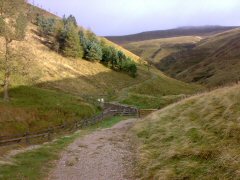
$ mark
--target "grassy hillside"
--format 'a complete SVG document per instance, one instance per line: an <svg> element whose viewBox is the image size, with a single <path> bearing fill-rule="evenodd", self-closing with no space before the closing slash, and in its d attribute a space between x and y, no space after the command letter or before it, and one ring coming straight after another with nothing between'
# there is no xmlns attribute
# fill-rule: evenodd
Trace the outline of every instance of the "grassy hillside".
<svg viewBox="0 0 240 180"><path fill-rule="evenodd" d="M174 53L194 47L196 43L200 41L202 38L198 36L185 36L181 37L166 38L150 40L135 42L123 44L123 47L136 54L146 60L154 64L160 62L161 60L162 59L171 54Z"/></svg>
<svg viewBox="0 0 240 180"><path fill-rule="evenodd" d="M166 30L162 30L145 32L140 33L131 35L119 36L111 36L105 37L108 39L118 44L123 44L133 42L149 40L155 39L166 38L174 37L187 36L207 36L215 34L229 30L236 28L236 27L213 26L212 26L202 26L198 27L185 27L173 29Z"/></svg>
<svg viewBox="0 0 240 180"><path fill-rule="evenodd" d="M195 82L208 85L209 86L215 86L233 82L240 80L240 70L239 72L240 64L240 55L239 51L240 47L240 29L235 29L230 31L229 31L206 38L201 41L193 48L189 50L176 53L169 56L165 58L157 65L159 69L170 75L175 78L188 82Z"/></svg>
<svg viewBox="0 0 240 180"><path fill-rule="evenodd" d="M99 111L95 105L91 105L100 97L111 97L116 94L115 89L119 90L124 87L143 81L151 76L139 70L139 76L135 79L126 74L114 71L97 62L90 62L80 59L68 59L56 53L43 44L43 39L36 34L37 29L34 25L30 25L28 29L26 40L22 42L14 42L11 48L21 55L14 65L17 70L13 72L11 80L11 86L10 95L11 99L10 103L5 103L0 100L0 111L2 112L0 116L0 135L6 135L22 133L28 130L32 131L36 131L47 128L52 125L60 124L64 121L70 121L76 119L80 119L91 116ZM0 75L1 82L3 79L3 73L1 70ZM4 51L4 45L0 46L1 51ZM130 56L132 54L128 52Z"/></svg>
<svg viewBox="0 0 240 180"><path fill-rule="evenodd" d="M191 89L194 86L179 82L167 77L155 70L150 72L147 69L144 65L138 64L138 77L133 78L126 74L112 70L97 62L92 62L80 59L72 59L66 58L54 52L42 43L43 39L36 34L36 27L32 25L29 28L27 37L25 41L17 44L28 59L26 68L24 68L25 72L23 77L16 74L13 80L13 86L24 85L36 85L41 87L59 90L84 97L98 97L104 96L107 98L113 96L117 96L124 89L139 84L143 83L155 76L166 80L170 79L169 84L181 84ZM138 56L126 51L130 56L135 57L135 60L138 61ZM26 61L24 59L19 61L19 66ZM164 90L163 88L159 93Z"/></svg>
<svg viewBox="0 0 240 180"><path fill-rule="evenodd" d="M97 107L89 104L95 103L98 98L105 98L106 101L112 100L142 107L138 102L143 101L147 102L144 107L162 107L178 99L172 96L171 100L162 100L163 96L184 94L193 93L202 88L198 86L187 84L167 77L154 68L149 71L144 65L139 63L139 57L119 46L107 40L105 41L116 48L121 50L137 62L138 70L138 74L135 79L124 73L113 70L96 61L92 62L81 59L66 58L45 46L47 39L40 37L36 25L29 24L25 40L21 42L13 42L10 47L17 56L13 64L16 71L13 71L11 79L11 89L10 94L12 101L9 103L0 102L1 110L8 112L5 114L1 114L1 126L2 130L0 135L19 133L23 132L27 129L35 131L59 123L64 120L79 119L92 115L97 112ZM139 96L144 95L137 100L132 99L131 93L135 93ZM0 51L4 53L3 39L0 39ZM0 75L0 80L3 81L3 73L1 70ZM151 94L150 90L155 88L155 95ZM17 117L12 113L18 111ZM47 16L54 17L50 14L46 12ZM152 104L152 97L156 98ZM139 89L145 89L140 92ZM151 97L145 96L150 95Z"/></svg>
<svg viewBox="0 0 240 180"><path fill-rule="evenodd" d="M239 155L240 151L239 147L240 133L239 134L240 127L239 123L240 111L240 85L220 89L207 93L195 96L172 105L153 114L147 117L141 121L134 127L134 131L137 135L140 141L138 162L139 166L139 176L143 179L239 179L240 160Z"/></svg>
<svg viewBox="0 0 240 180"><path fill-rule="evenodd" d="M23 63L25 65L24 72L24 76L20 76L16 72L13 79L13 86L18 86L19 84L26 85L36 85L40 87L55 89L85 97L88 96L108 96L109 93L115 93L121 90L122 88L130 86L134 84L139 83L151 77L145 70L139 70L137 78L133 78L126 74L120 72L114 71L107 67L97 62L92 62L81 59L76 59L66 58L49 49L49 48L42 43L43 39L36 34L36 27L32 25L28 29L28 34L24 42L18 43L13 44L13 47L17 45L22 51L21 53L28 59L19 59L17 66L21 67ZM133 54L129 52L127 53L133 57L135 57L136 62L138 57Z"/></svg>
<svg viewBox="0 0 240 180"><path fill-rule="evenodd" d="M168 77L155 68L151 68L149 73L151 76L151 78L145 81L130 87L123 89L119 94L117 100L125 104L133 105L139 108L157 108L159 109L165 107L165 106L177 101L184 97L188 94L191 94L200 90L203 90L203 87L196 85L192 85L184 83Z"/></svg>

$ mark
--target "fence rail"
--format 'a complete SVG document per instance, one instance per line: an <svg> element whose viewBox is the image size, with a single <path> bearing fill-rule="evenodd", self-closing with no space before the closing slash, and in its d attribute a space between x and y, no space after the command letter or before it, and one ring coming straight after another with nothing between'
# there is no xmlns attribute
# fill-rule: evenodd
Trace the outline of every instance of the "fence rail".
<svg viewBox="0 0 240 180"><path fill-rule="evenodd" d="M27 145L30 145L32 140L34 139L41 138L45 140L50 141L55 133L57 133L57 131L63 131L68 129L73 130L80 129L97 123L104 120L104 119L112 117L117 115L126 116L138 116L138 109L134 108L135 107L126 106L118 104L105 103L105 107L104 111L100 114L90 118L84 119L80 121L76 120L71 123L65 123L52 127L49 128L42 131L36 132L27 132L23 134L14 135L10 136L0 136L0 146L8 146L8 145L24 143Z"/></svg>
<svg viewBox="0 0 240 180"><path fill-rule="evenodd" d="M143 117L144 117L158 110L159 109L139 109L138 112L138 114L140 118Z"/></svg>

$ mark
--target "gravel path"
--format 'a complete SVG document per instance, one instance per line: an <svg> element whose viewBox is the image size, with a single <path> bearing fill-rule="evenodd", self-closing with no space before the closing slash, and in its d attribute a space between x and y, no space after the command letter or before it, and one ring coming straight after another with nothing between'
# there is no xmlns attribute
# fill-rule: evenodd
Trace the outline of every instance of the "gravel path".
<svg viewBox="0 0 240 180"><path fill-rule="evenodd" d="M97 131L78 139L66 149L63 153L56 167L49 176L48 180L129 180L133 179L134 159L134 148L129 134L129 130L135 121L135 119L131 119L124 121L122 121L111 128Z"/></svg>

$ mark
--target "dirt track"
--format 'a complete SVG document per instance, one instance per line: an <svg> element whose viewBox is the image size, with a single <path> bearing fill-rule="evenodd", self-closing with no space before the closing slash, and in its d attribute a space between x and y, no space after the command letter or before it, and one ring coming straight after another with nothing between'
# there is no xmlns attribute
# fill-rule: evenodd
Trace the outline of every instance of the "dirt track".
<svg viewBox="0 0 240 180"><path fill-rule="evenodd" d="M97 131L82 138L77 139L74 143L69 146L63 154L62 152L61 158L57 164L55 169L53 170L48 179L51 180L127 180L134 179L133 173L134 171L134 149L133 144L129 135L129 130L135 121L135 119L128 119L130 120L123 121L111 128Z"/></svg>

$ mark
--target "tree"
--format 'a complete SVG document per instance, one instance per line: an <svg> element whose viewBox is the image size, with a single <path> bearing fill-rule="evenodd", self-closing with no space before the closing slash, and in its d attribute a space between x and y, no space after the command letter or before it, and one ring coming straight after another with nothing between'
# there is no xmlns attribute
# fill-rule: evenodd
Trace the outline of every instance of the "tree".
<svg viewBox="0 0 240 180"><path fill-rule="evenodd" d="M83 56L88 60L102 60L102 49L100 45L101 44L99 44L95 42L91 42L87 45L86 54Z"/></svg>
<svg viewBox="0 0 240 180"><path fill-rule="evenodd" d="M111 46L110 49L112 56L110 62L112 69L114 69L116 67L119 60L118 56L118 52L115 48Z"/></svg>
<svg viewBox="0 0 240 180"><path fill-rule="evenodd" d="M67 19L67 23L71 23L70 22L74 24L75 28L76 27L78 26L76 19L73 15L70 15Z"/></svg>
<svg viewBox="0 0 240 180"><path fill-rule="evenodd" d="M99 43L100 45L100 43L97 36L96 37L96 33L95 35L91 30L87 30L85 33L85 35L90 41Z"/></svg>
<svg viewBox="0 0 240 180"><path fill-rule="evenodd" d="M111 60L112 56L112 52L109 46L104 46L102 49L102 54L103 52L102 58L102 62L107 65Z"/></svg>
<svg viewBox="0 0 240 180"><path fill-rule="evenodd" d="M40 32L43 36L52 35L50 34L54 33L56 25L56 20L52 18L45 18L44 16L38 15L37 18L37 22L38 28Z"/></svg>
<svg viewBox="0 0 240 180"><path fill-rule="evenodd" d="M84 52L84 57L85 59L85 55L86 55L88 51L89 45L91 42L88 38L84 30L82 28L79 32L79 36L80 42L83 48Z"/></svg>
<svg viewBox="0 0 240 180"><path fill-rule="evenodd" d="M64 39L61 39L61 34L64 27L63 21L61 20L56 20L55 23L54 30L52 34L52 50L56 51L58 53L60 52L61 42L60 42L61 40L63 44L64 43Z"/></svg>
<svg viewBox="0 0 240 180"><path fill-rule="evenodd" d="M133 77L136 77L137 69L137 67L134 61L133 61L129 58L128 58L123 62L122 66L122 70L128 73Z"/></svg>
<svg viewBox="0 0 240 180"><path fill-rule="evenodd" d="M104 48L103 46L103 51L102 62L107 65L110 65L112 69L115 69L117 66L119 61L118 52L114 47L110 46L105 46Z"/></svg>
<svg viewBox="0 0 240 180"><path fill-rule="evenodd" d="M84 31L82 28L79 33L80 40L84 50L84 58L87 60L102 60L103 52L101 42L99 41L97 36L92 32L88 30L89 31Z"/></svg>
<svg viewBox="0 0 240 180"><path fill-rule="evenodd" d="M62 20L65 26L66 25L69 23L71 23L76 27L78 27L76 19L73 15L71 15L67 17L64 15L62 19Z"/></svg>
<svg viewBox="0 0 240 180"><path fill-rule="evenodd" d="M70 23L66 24L60 35L60 48L64 56L76 58L78 57L81 58L83 57L83 49L80 43L79 35L78 34L78 30L73 23Z"/></svg>
<svg viewBox="0 0 240 180"><path fill-rule="evenodd" d="M13 41L21 41L24 39L27 25L27 20L25 16L23 14L26 7L25 8L26 3L25 0L10 0L6 1L4 0L0 0L0 36L4 37L5 43L4 64L4 80L3 84L4 94L4 99L5 101L9 101L9 92L8 94L10 83L11 69L11 65L10 61L12 60L11 57L11 50L10 46Z"/></svg>
<svg viewBox="0 0 240 180"><path fill-rule="evenodd" d="M121 51L118 51L118 63L117 63L120 70L122 70L122 67L123 63L127 58L125 54Z"/></svg>

